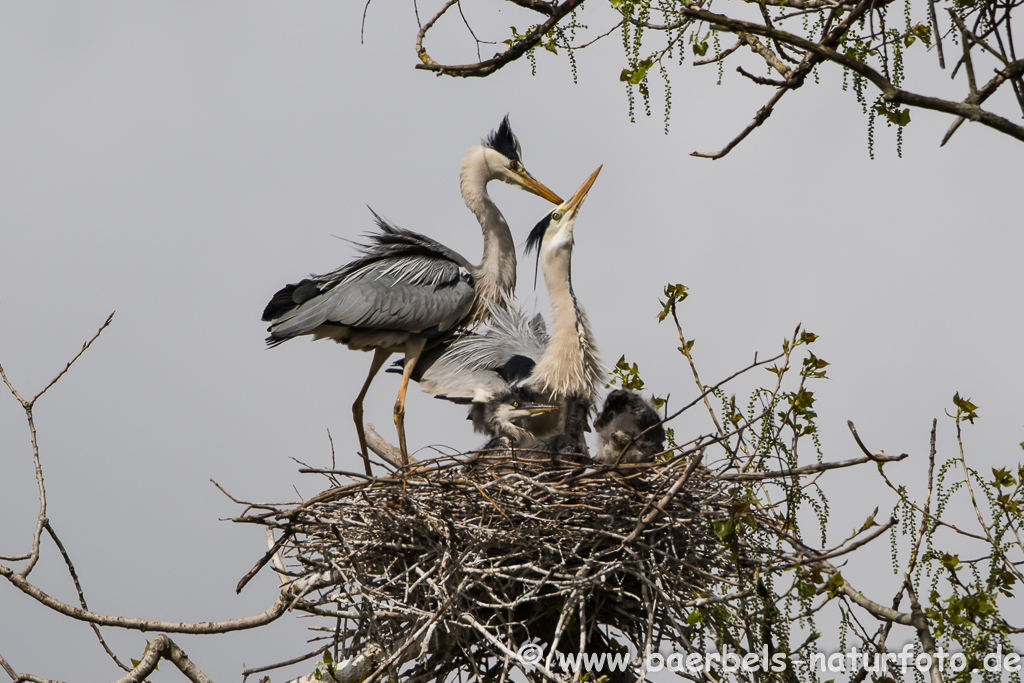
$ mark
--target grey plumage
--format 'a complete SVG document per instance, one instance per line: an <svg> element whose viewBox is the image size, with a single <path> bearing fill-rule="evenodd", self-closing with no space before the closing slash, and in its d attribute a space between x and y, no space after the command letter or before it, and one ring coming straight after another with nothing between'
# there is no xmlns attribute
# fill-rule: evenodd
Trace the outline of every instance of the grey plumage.
<svg viewBox="0 0 1024 683"><path fill-rule="evenodd" d="M488 327L485 332L463 335L457 338L437 357L422 360L423 374L417 378L423 391L446 398L467 397L484 403L499 394L518 387L528 378L547 346L548 337L543 319L539 314L531 319L519 307L507 301L503 307L491 306Z"/></svg>
<svg viewBox="0 0 1024 683"><path fill-rule="evenodd" d="M659 415L652 405L636 392L619 389L609 392L601 412L593 423L599 438L598 452L594 459L604 464L652 462L657 453L664 451L666 435Z"/></svg>
<svg viewBox="0 0 1024 683"><path fill-rule="evenodd" d="M574 224L578 211L601 168L589 177L572 198L549 213L532 231L527 247L537 249L552 307L552 331L550 336L538 316L532 319L509 302L492 308L490 326L486 333L459 337L441 354L431 359L419 378L423 390L445 398L462 397L484 404L504 391L515 389L526 391L533 401L560 406L571 399L575 408L582 407L584 427L604 378L587 318L572 289L570 271ZM564 431L565 419L556 413L530 418L525 425L535 438ZM586 452L584 443L576 452Z"/></svg>
<svg viewBox="0 0 1024 683"><path fill-rule="evenodd" d="M396 352L413 335L422 335L428 339L448 335L464 321L476 298L475 279L470 272L472 266L460 255L428 237L397 227L374 213L379 232L367 235L368 243L358 245L359 253L356 259L336 270L286 287L278 292L264 311L263 320L271 322L267 344L273 347L295 336L311 334L316 338L329 338L357 349L367 349L385 346Z"/></svg>
<svg viewBox="0 0 1024 683"><path fill-rule="evenodd" d="M473 401L468 418L473 422L475 430L491 437L484 449L500 448L505 449L518 446L524 442L532 439L531 433L523 426L523 422L533 416L556 410L555 406L533 402L523 390L511 389L495 395L485 402Z"/></svg>
<svg viewBox="0 0 1024 683"><path fill-rule="evenodd" d="M367 475L370 469L362 418L362 402L373 378L393 352L404 352L406 362L393 414L402 455L408 461L404 427L404 402L409 379L424 348L486 318L489 303L499 305L514 291L516 279L515 248L508 225L485 189L490 180L500 180L519 187L557 204L562 200L528 173L521 163L521 149L506 116L498 130L480 145L469 148L461 166L460 187L465 203L478 219L485 240L481 264L476 266L435 240L391 224L374 214L379 229L358 246L357 258L334 271L285 286L274 295L263 312L263 320L270 323L268 345L273 346L300 335L332 339L356 350L374 350L370 371L354 403L353 414Z"/></svg>

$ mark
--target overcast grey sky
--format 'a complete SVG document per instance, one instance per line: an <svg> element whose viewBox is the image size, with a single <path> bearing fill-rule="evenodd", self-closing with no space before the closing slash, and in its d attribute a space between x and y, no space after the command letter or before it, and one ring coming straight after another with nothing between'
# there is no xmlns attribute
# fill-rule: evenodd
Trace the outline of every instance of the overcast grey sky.
<svg viewBox="0 0 1024 683"><path fill-rule="evenodd" d="M901 472L907 482L921 475L931 418L943 414L956 390L982 407L965 440L981 471L1020 459L1022 379L1021 144L980 127L966 124L945 150L936 146L950 119L914 110L901 161L895 157L892 132L879 127L875 162L867 158L865 120L833 70L822 70L823 85L788 95L767 124L721 162L690 158L689 151L718 149L740 130L770 94L730 72L719 88L714 70L674 70L672 131L665 137L659 113L630 125L618 72L623 66L617 37L581 55L577 86L563 61L541 53L535 78L524 61L486 79L458 81L414 71L412 6L370 5L364 46L358 43L361 8L346 2L25 3L2 1L0 12L0 362L23 395L41 389L115 308L114 324L36 409L51 521L77 564L92 609L109 614L192 621L217 620L260 612L275 599L274 578L266 572L237 597L232 588L265 550L262 531L217 520L241 512L208 482L212 477L241 499L279 501L311 496L323 485L289 458L328 466L330 429L341 466L359 471L350 407L371 357L328 343L296 340L266 351L261 309L279 286L338 266L352 256L345 241L372 227L367 204L399 224L434 237L477 261L480 231L458 195L458 169L463 153L510 113L529 170L560 194L570 193L599 163L606 165L577 222L573 287L590 316L603 358L637 360L650 389L679 403L696 395L672 329L654 319L664 283L686 283L693 294L680 310L705 382L713 382L778 347L799 321L821 337L814 351L833 364L817 393L826 457L839 460L856 454L844 422L852 418L871 447L915 456ZM111 680L118 675L85 626L52 613L0 583L0 651L17 670L64 680ZM4 392L0 399L0 555L27 551L38 506L26 426L20 407ZM304 652L307 622L289 616L260 632L177 640L210 677L234 681L242 669ZM462 410L411 391L406 422L411 449L443 444L461 450L480 444ZM846 476L833 509L840 534L857 525L880 500L864 481ZM547 209L543 200L505 186L491 188L520 242ZM48 545L33 578L45 591L72 603L76 596L58 555ZM377 380L366 403L367 418L389 439L397 381L391 376ZM106 632L123 659L142 654L144 634ZM520 299L546 313L545 299L532 291L532 264L520 264ZM498 40L529 15L506 12L493 19ZM940 421L940 455L953 452L952 422ZM707 429L694 416L674 425L680 435Z"/></svg>

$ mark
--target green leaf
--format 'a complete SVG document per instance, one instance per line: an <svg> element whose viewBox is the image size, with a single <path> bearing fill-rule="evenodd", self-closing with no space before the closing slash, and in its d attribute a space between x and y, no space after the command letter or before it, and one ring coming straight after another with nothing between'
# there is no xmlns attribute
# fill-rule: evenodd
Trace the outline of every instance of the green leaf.
<svg viewBox="0 0 1024 683"><path fill-rule="evenodd" d="M671 313L675 311L676 305L688 297L688 287L681 284L665 285L664 291L665 301L660 301L664 309L657 316L658 321L661 322Z"/></svg>
<svg viewBox="0 0 1024 683"><path fill-rule="evenodd" d="M939 558L942 566L951 572L955 573L960 565L960 560L958 555L953 555L946 553L942 553Z"/></svg>
<svg viewBox="0 0 1024 683"><path fill-rule="evenodd" d="M721 541L726 542L732 540L735 536L738 520L734 518L723 520L717 520L713 523L716 535Z"/></svg>
<svg viewBox="0 0 1024 683"><path fill-rule="evenodd" d="M829 578L825 585L825 589L830 598L835 598L845 583L845 581L841 575L841 572L837 572L836 574Z"/></svg>
<svg viewBox="0 0 1024 683"><path fill-rule="evenodd" d="M953 402L957 410L955 418L958 422L961 420L966 420L973 424L978 415L977 414L978 406L972 403L970 399L962 399L957 391L953 398Z"/></svg>
<svg viewBox="0 0 1024 683"><path fill-rule="evenodd" d="M915 36L922 40L926 45L931 46L931 36L932 32L930 27L920 23L917 23L911 30Z"/></svg>
<svg viewBox="0 0 1024 683"><path fill-rule="evenodd" d="M993 485L997 487L997 488L1014 486L1016 481L1008 469L1002 468L998 469L992 468L993 478Z"/></svg>
<svg viewBox="0 0 1024 683"><path fill-rule="evenodd" d="M795 584L799 597L803 600L807 600L814 597L818 591L814 584L805 582L798 582Z"/></svg>
<svg viewBox="0 0 1024 683"><path fill-rule="evenodd" d="M908 125L911 119L909 108L901 110L897 108L892 108L888 105L884 103L877 103L873 109L879 116L883 116L891 123L902 127Z"/></svg>
<svg viewBox="0 0 1024 683"><path fill-rule="evenodd" d="M705 56L707 52L708 48L708 44L706 40L699 43L694 43L692 47L694 54L700 56Z"/></svg>
<svg viewBox="0 0 1024 683"><path fill-rule="evenodd" d="M609 386L612 386L617 383L623 388L628 390L639 391L644 388L644 383L639 374L639 369L636 363L630 364L622 355L612 371Z"/></svg>
<svg viewBox="0 0 1024 683"><path fill-rule="evenodd" d="M877 506L872 513L868 517L862 525L858 532L859 533L863 532L872 527L878 526L877 522L875 522L875 518L878 512Z"/></svg>
<svg viewBox="0 0 1024 683"><path fill-rule="evenodd" d="M631 69L623 69L620 74L619 80L622 82L627 82L633 85L639 85L644 79L648 70L653 66L653 59L647 58L636 64L635 68Z"/></svg>

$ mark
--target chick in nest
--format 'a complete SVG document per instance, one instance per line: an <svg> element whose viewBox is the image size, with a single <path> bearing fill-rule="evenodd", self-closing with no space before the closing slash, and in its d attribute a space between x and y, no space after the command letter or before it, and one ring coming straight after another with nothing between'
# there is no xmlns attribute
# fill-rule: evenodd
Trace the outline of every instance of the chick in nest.
<svg viewBox="0 0 1024 683"><path fill-rule="evenodd" d="M603 464L652 462L656 454L664 450L666 435L659 416L652 405L636 392L619 389L608 394L601 412L594 422L594 427L598 434L599 444L595 460Z"/></svg>

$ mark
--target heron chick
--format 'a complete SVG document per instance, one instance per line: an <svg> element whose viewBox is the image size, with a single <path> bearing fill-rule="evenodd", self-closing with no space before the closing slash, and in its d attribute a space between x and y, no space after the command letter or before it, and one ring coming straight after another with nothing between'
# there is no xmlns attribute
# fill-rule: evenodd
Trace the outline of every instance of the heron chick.
<svg viewBox="0 0 1024 683"><path fill-rule="evenodd" d="M392 353L404 352L405 366L393 413L402 458L409 462L404 425L404 407L409 378L425 348L487 317L489 305L501 306L516 286L516 250L507 222L487 192L487 183L496 179L521 188L557 204L562 200L525 170L520 146L506 116L498 129L480 145L469 148L461 166L460 183L463 200L478 219L484 238L482 263L474 265L454 251L428 237L388 223L375 214L379 230L368 235L369 243L359 246L358 258L334 271L285 286L275 294L263 312L263 320L269 322L267 345L275 346L297 336L310 335L315 339L328 338L356 350L375 351L368 375L351 409L367 474L370 470L363 421L362 403L373 379Z"/></svg>
<svg viewBox="0 0 1024 683"><path fill-rule="evenodd" d="M600 414L593 423L599 438L598 452L594 459L604 464L634 463L651 462L657 453L664 451L666 435L659 415L652 405L636 392L619 389L609 392Z"/></svg>
<svg viewBox="0 0 1024 683"><path fill-rule="evenodd" d="M485 402L473 401L468 418L472 420L475 430L491 437L484 449L517 447L524 442L534 439L532 433L524 427L523 423L533 417L557 410L557 406L531 401L520 388L510 388L509 390L493 396Z"/></svg>

